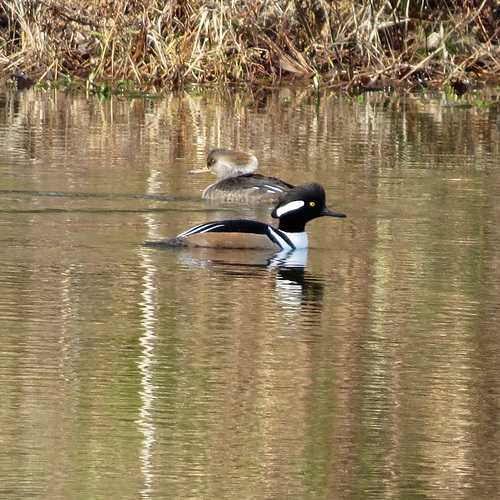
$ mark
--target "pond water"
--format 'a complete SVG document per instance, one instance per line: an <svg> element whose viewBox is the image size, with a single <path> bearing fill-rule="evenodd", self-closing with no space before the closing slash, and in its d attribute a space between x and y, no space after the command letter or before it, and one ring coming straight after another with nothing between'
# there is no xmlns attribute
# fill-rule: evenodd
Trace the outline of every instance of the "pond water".
<svg viewBox="0 0 500 500"><path fill-rule="evenodd" d="M160 99L91 98L81 95L34 91L0 95L0 333L0 495L4 498L283 498L298 499L367 498L492 499L500 495L500 108L493 92L458 99L442 94L394 95L368 94L361 99L291 87L259 94L214 92L169 94ZM201 191L214 180L211 175L187 176L188 171L203 164L213 146L250 151L260 159L259 171L297 184L314 179L325 186L329 208L348 214L346 219L321 218L308 224L310 251L287 262L256 251L171 250L141 246L144 241L166 238L202 221L241 217L270 221L270 208L202 202Z"/></svg>

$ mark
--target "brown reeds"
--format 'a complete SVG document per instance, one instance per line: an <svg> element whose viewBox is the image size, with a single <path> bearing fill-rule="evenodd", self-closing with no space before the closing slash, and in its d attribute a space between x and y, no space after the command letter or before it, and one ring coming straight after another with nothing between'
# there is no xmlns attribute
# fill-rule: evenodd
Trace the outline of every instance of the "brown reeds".
<svg viewBox="0 0 500 500"><path fill-rule="evenodd" d="M99 82L113 84L127 82L136 88L174 88L193 83L259 84L315 76L314 81L368 90L397 86L407 87L477 78L486 75L499 75L500 5L494 0L440 0L430 1L390 0L344 1L320 0L222 0L118 1L110 3L93 0L75 0L63 3L57 0L1 0L0 5L0 70L5 77L14 75L19 83L34 82L79 81L91 86Z"/></svg>

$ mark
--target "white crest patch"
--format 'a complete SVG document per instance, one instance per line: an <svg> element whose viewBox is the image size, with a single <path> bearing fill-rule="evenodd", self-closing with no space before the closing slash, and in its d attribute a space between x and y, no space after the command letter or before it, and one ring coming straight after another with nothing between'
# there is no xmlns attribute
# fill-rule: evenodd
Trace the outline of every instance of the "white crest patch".
<svg viewBox="0 0 500 500"><path fill-rule="evenodd" d="M302 200L296 200L288 203L278 208L275 213L278 218L282 217L285 214L303 207L306 203Z"/></svg>

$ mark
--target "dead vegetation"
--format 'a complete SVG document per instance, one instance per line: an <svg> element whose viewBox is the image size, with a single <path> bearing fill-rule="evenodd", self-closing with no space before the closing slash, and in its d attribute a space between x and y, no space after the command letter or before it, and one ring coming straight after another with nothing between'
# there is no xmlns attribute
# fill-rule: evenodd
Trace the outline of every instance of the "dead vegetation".
<svg viewBox="0 0 500 500"><path fill-rule="evenodd" d="M310 78L317 85L323 84L361 90L375 90L391 87L408 88L449 83L456 86L500 75L500 4L495 0L429 0L425 1L395 0L336 1L330 0L214 0L129 1L75 0L65 2L54 0L0 0L0 70L4 80L13 76L20 87L35 83L76 82L90 86L102 84L113 86L125 84L137 89L161 88L178 88L191 84L267 84L287 79Z"/></svg>

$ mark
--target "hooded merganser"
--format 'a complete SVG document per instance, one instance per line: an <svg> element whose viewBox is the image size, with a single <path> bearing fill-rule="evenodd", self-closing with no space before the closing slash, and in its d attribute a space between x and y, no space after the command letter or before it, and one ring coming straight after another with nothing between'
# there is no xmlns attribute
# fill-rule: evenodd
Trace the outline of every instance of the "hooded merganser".
<svg viewBox="0 0 500 500"><path fill-rule="evenodd" d="M282 250L307 249L308 241L305 226L308 221L323 216L346 217L345 214L332 212L325 205L325 192L322 186L316 183L310 183L302 185L290 190L275 207L271 213L272 217L279 219L279 224L277 229L268 224L252 220L226 220L203 223L185 231L173 238L156 242L146 243L153 246L188 247L236 248Z"/></svg>
<svg viewBox="0 0 500 500"><path fill-rule="evenodd" d="M265 202L276 203L282 195L295 186L276 178L253 173L258 168L258 159L252 154L224 149L214 149L208 154L206 166L189 172L190 174L211 172L218 176L218 181L207 187L203 193L202 198L212 200L231 202L252 202L256 203Z"/></svg>

